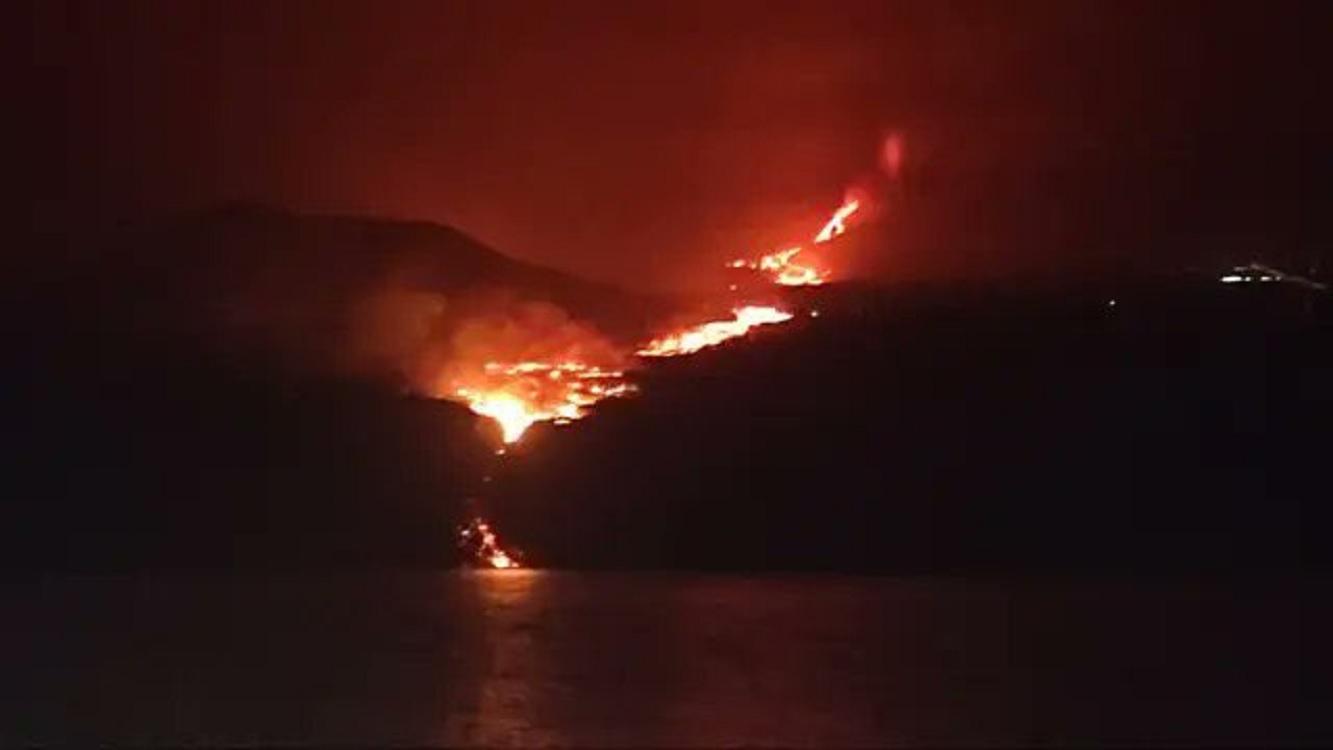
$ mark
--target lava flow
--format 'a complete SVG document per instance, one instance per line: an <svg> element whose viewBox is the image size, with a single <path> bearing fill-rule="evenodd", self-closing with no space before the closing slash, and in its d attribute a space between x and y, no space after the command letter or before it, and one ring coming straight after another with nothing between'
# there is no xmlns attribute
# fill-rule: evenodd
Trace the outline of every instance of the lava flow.
<svg viewBox="0 0 1333 750"><path fill-rule="evenodd" d="M754 327L781 323L791 319L793 315L776 307L766 306L747 306L733 309L733 320L711 321L654 339L636 352L641 357L666 357L692 354L700 350L746 334Z"/></svg>
<svg viewBox="0 0 1333 750"><path fill-rule="evenodd" d="M471 551L476 560L496 569L509 569L521 567L521 563L512 555L508 553L500 546L497 536L486 521L478 517L473 519L466 525L461 527L458 532L458 543L460 547Z"/></svg>
<svg viewBox="0 0 1333 750"><path fill-rule="evenodd" d="M556 362L524 361L512 363L486 362L479 368L469 368L455 375L453 397L466 403L474 413L490 418L500 426L502 442L508 445L517 442L533 423L544 421L562 424L584 417L589 407L603 399L626 395L634 390L621 370L601 367L580 361L568 360ZM516 557L502 548L490 524L480 518L474 518L469 524L459 529L457 542L477 564L497 569L521 567Z"/></svg>
<svg viewBox="0 0 1333 750"><path fill-rule="evenodd" d="M554 361L526 360L514 362L489 361L455 372L444 392L468 405L474 413L494 420L500 427L502 441L507 445L517 442L534 423L545 421L563 424L585 416L589 407L604 399L626 395L634 391L623 370L600 367L573 357ZM776 306L748 305L733 308L731 319L708 321L660 336L638 347L634 354L644 358L683 356L741 337L756 327L779 324L792 320L793 314ZM758 261L733 260L731 267L753 269L770 277L774 283L790 286L822 284L831 272L798 257L804 248L796 246L761 257ZM518 567L516 560L502 549L490 525L478 518L459 530L459 546L471 551L477 563L500 569ZM846 221L862 206L859 200L848 198L814 237L814 243L823 244L847 231Z"/></svg>
<svg viewBox="0 0 1333 750"><path fill-rule="evenodd" d="M791 313L776 307L751 305L733 309L733 319L707 322L656 338L640 348L636 353L639 357L661 357L687 355L743 335L756 326L778 324L789 320L793 317ZM787 286L820 285L828 279L831 272L804 259L796 261L803 251L803 246L795 246L762 256L757 260L735 259L727 265L732 268L748 268L768 275L774 283ZM847 232L847 220L861 208L861 199L848 197L813 238L814 243L823 244Z"/></svg>
<svg viewBox="0 0 1333 750"><path fill-rule="evenodd" d="M560 354L551 361L524 359L512 362L463 360L451 364L436 380L437 393L464 403L475 413L491 419L499 426L501 439L506 446L517 442L534 423L541 422L564 424L584 417L589 407L605 399L629 394L635 389L626 379L624 371L614 365L620 358L618 353L591 345L594 339L578 336L583 345L557 341ZM458 530L456 541L476 564L497 569L521 567L517 557L503 548L489 523L477 517ZM493 341L491 332L482 339ZM534 344L528 350L543 348ZM574 330L566 325L562 330Z"/></svg>
<svg viewBox="0 0 1333 750"><path fill-rule="evenodd" d="M467 404L474 413L491 418L500 426L503 443L510 444L517 442L531 425L542 420L563 424L585 417L587 408L604 399L626 395L634 390L632 385L626 382L624 371L605 369L580 362L563 362L553 363L526 361L509 364L487 361L472 382L454 387L453 395Z"/></svg>
<svg viewBox="0 0 1333 750"><path fill-rule="evenodd" d="M804 251L804 246L795 246L761 256L758 260L735 259L727 265L732 268L746 268L766 274L776 284L787 286L805 286L823 284L830 276L832 271L808 258L797 259ZM813 238L815 244L826 243L848 231L846 221L861 208L861 199L848 197Z"/></svg>
<svg viewBox="0 0 1333 750"><path fill-rule="evenodd" d="M860 209L860 200L849 197L814 238L814 243L824 243L846 232L846 220Z"/></svg>
<svg viewBox="0 0 1333 750"><path fill-rule="evenodd" d="M588 408L602 400L632 393L636 388L627 381L624 370L592 365L582 357L565 356L552 361L526 358L511 363L488 359L483 366L466 368L462 377L452 377L440 391L467 404L473 412L498 422L504 444L516 443L533 423L544 421L564 423L584 417ZM657 337L639 346L634 353L641 358L685 356L748 334L753 328L784 323L794 318L792 313L772 305L744 305L733 308L731 319L702 322ZM821 258L804 255L805 247L797 245L762 256L755 260L736 259L727 265L732 268L753 270L784 286L822 285L832 274ZM477 517L459 530L458 542L480 564L499 569L518 567L517 559L503 550L489 524ZM816 246L827 243L848 231L848 222L863 206L863 199L849 195L811 240ZM603 352L613 361L626 362L622 351ZM892 157L900 158L900 145L896 141Z"/></svg>

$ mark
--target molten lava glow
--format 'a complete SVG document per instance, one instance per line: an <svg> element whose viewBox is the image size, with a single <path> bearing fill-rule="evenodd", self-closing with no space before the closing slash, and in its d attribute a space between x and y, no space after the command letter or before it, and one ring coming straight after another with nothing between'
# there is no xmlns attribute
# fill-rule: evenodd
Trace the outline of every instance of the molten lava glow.
<svg viewBox="0 0 1333 750"><path fill-rule="evenodd" d="M627 382L623 371L606 369L578 362L551 363L526 361L515 363L487 362L473 385L457 386L453 393L475 413L492 419L500 426L503 443L510 444L517 442L532 424L548 420L562 425L585 416L587 408L606 398L622 396L632 392L634 387Z"/></svg>
<svg viewBox="0 0 1333 750"><path fill-rule="evenodd" d="M548 421L561 424L584 417L589 406L607 398L625 395L634 390L620 370L601 368L576 359L560 361L485 362L478 372L475 365L437 390L465 402L474 413L490 418L499 425L504 444L515 444L534 423ZM664 357L690 354L743 335L756 326L776 324L792 319L792 315L775 307L747 306L733 309L734 319L708 322L652 340L635 352L641 357ZM762 256L757 260L736 259L727 265L733 268L748 268L768 276L776 284L788 286L822 285L830 276L830 271L812 262L804 247L797 245ZM813 238L814 244L823 244L847 232L847 220L861 208L861 200L849 196Z"/></svg>
<svg viewBox="0 0 1333 750"><path fill-rule="evenodd" d="M707 322L655 339L637 351L637 355L645 357L661 357L687 355L745 334L754 327L785 322L793 317L791 313L769 306L745 306L733 310L733 320Z"/></svg>
<svg viewBox="0 0 1333 750"><path fill-rule="evenodd" d="M521 567L520 563L502 548L495 533L487 522L480 518L475 518L468 524L458 530L458 543L460 547L471 552L477 562L495 569L508 569Z"/></svg>
<svg viewBox="0 0 1333 750"><path fill-rule="evenodd" d="M483 315L459 327L452 337L451 355L424 377L429 395L460 400L477 414L497 422L504 445L516 444L533 424L546 421L562 424L584 417L589 407L605 399L626 395L636 390L619 367L627 366L624 350L551 306L528 305L514 313ZM638 357L668 357L688 355L745 335L753 328L787 322L794 314L774 306L746 305L732 309L732 319L703 322L656 338L636 349ZM783 286L820 285L832 275L822 258L799 244L752 259L735 259L726 264L729 268L754 271ZM503 549L490 525L479 517L458 530L457 544L478 564L497 569L522 567L517 557ZM420 295L408 295L386 310L392 321L402 318L417 323L411 330L431 332L444 307L441 300L428 297L424 315L411 315L422 308ZM812 245L825 244L847 232L849 219L863 208L863 200L851 192L812 238ZM880 165L887 176L896 179L902 164L902 137L891 133L883 148ZM728 290L737 292L740 285L732 283Z"/></svg>
<svg viewBox="0 0 1333 750"><path fill-rule="evenodd" d="M762 256L755 262L737 258L726 265L731 268L746 268L767 274L775 284L788 286L820 285L828 278L829 272L804 263L796 263L793 259L803 251L803 247L797 246Z"/></svg>
<svg viewBox="0 0 1333 750"><path fill-rule="evenodd" d="M798 247L780 253L762 258L760 262L760 268L771 272L773 281L778 284L788 286L817 285L821 284L827 279L829 272L825 270L821 270L809 265L793 262L792 258L801 252L802 248Z"/></svg>
<svg viewBox="0 0 1333 750"><path fill-rule="evenodd" d="M796 246L762 256L757 260L736 259L728 263L728 267L737 269L746 268L764 273L776 284L787 286L811 286L821 284L828 280L831 272L814 265L804 258L800 263L796 259L805 249L801 246ZM850 197L835 212L813 239L815 244L823 244L847 231L846 221L861 208L861 201Z"/></svg>
<svg viewBox="0 0 1333 750"><path fill-rule="evenodd" d="M511 444L517 441L531 425L540 419L540 414L518 397L504 392L477 393L465 388L460 388L455 393L466 401L473 412L479 415L491 418L498 423L501 429L503 442Z"/></svg>
<svg viewBox="0 0 1333 750"><path fill-rule="evenodd" d="M845 221L860 208L860 201L855 199L849 199L836 211L832 217L815 237L813 242L820 243L826 242L846 232Z"/></svg>

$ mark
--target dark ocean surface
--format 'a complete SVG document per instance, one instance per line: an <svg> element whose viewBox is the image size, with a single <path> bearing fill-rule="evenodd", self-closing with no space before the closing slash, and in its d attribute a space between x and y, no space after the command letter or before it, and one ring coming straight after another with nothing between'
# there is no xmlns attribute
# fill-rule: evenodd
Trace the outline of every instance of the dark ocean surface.
<svg viewBox="0 0 1333 750"><path fill-rule="evenodd" d="M863 746L1087 744L1271 745L1333 743L1328 582L1271 579L1022 579L878 578L785 575L631 574L517 571L496 572L68 577L4 584L0 738L5 746L52 743L541 746Z"/></svg>

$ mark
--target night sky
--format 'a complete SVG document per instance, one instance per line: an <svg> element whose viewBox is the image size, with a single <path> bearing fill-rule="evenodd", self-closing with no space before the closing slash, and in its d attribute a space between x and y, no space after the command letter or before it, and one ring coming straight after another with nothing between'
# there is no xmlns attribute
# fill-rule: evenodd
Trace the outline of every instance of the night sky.
<svg viewBox="0 0 1333 750"><path fill-rule="evenodd" d="M1317 5L1170 2L926 3L320 2L48 2L34 5L32 140L26 149L37 228L100 228L232 200L258 201L303 210L432 220L453 225L506 253L631 288L681 288L708 282L724 259L804 236L841 200L844 188L874 175L878 147L886 133L900 133L906 145L904 172L881 216L868 272L887 279L952 278L1125 261L1145 264L1212 259L1218 248L1314 248L1331 232L1316 210L1327 201L1328 129L1320 71L1327 26Z"/></svg>

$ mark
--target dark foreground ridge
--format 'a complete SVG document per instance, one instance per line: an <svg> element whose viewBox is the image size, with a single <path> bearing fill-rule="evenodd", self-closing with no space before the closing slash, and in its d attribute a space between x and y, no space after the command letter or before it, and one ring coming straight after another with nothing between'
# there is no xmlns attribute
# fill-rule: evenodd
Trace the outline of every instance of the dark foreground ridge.
<svg viewBox="0 0 1333 750"><path fill-rule="evenodd" d="M512 469L511 537L530 539L551 558L574 565L589 557L671 566L908 571L1244 570L1325 565L1327 469L1321 456L1333 414L1330 301L1292 288L1225 288L1211 280L1139 279L1041 289L826 289L805 300L823 313L788 330L766 332L748 344L673 362L647 373L643 397L618 405L567 436L537 434Z"/></svg>

